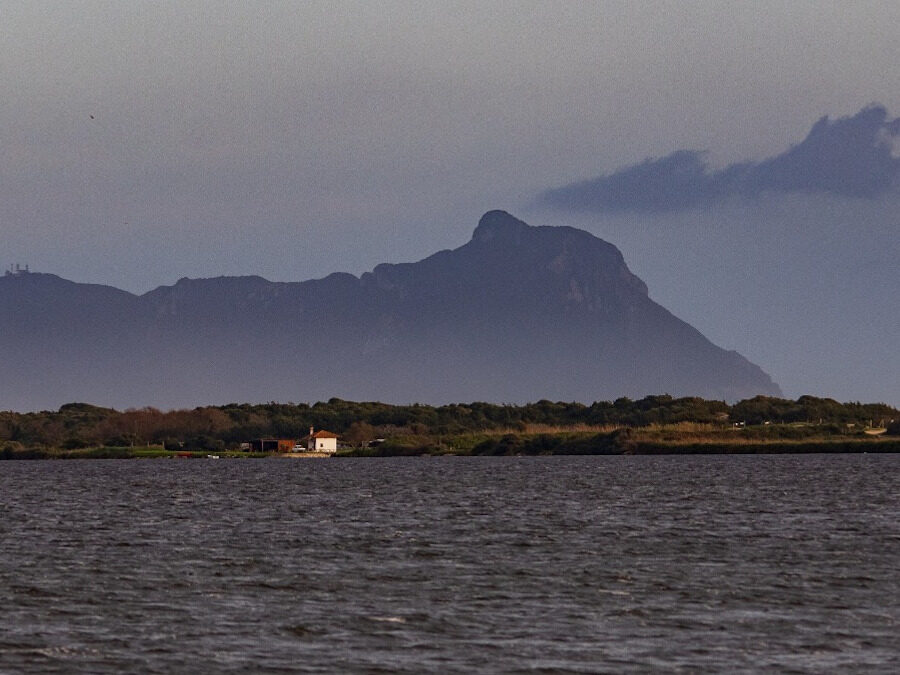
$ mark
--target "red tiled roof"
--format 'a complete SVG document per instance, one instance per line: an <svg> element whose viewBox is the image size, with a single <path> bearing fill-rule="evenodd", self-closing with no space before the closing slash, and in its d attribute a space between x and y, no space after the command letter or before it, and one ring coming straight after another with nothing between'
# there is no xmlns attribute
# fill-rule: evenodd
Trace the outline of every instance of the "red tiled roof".
<svg viewBox="0 0 900 675"><path fill-rule="evenodd" d="M312 436L312 438L338 438L338 435L324 430L319 430L321 431L315 432Z"/></svg>

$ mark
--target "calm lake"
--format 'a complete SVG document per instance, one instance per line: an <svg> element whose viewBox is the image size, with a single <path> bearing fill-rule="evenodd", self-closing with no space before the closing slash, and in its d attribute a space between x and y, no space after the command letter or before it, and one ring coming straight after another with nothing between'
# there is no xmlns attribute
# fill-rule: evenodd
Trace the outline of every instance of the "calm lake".
<svg viewBox="0 0 900 675"><path fill-rule="evenodd" d="M70 673L171 672L522 673L687 672L900 673L900 455L780 455L754 456L415 458L296 460L101 460L0 462L0 672Z"/></svg>

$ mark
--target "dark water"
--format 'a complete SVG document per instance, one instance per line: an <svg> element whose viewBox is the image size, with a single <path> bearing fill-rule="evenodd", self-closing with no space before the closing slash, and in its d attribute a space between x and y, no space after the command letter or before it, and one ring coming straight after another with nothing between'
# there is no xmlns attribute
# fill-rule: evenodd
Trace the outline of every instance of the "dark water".
<svg viewBox="0 0 900 675"><path fill-rule="evenodd" d="M805 456L462 458L0 462L0 672L249 672L450 673L695 672L900 673L900 455Z"/></svg>

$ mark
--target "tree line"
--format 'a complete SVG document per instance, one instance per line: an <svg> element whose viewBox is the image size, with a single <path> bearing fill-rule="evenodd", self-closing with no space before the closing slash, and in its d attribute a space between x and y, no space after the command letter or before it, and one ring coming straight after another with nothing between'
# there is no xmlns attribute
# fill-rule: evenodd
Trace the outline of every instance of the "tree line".
<svg viewBox="0 0 900 675"><path fill-rule="evenodd" d="M338 433L347 444L362 444L374 439L410 435L448 435L506 430L525 430L530 424L560 427L613 425L631 427L687 422L725 426L741 422L748 425L801 423L862 426L883 424L900 434L900 411L885 404L841 403L832 399L802 396L796 400L759 396L733 404L694 397L675 398L666 394L632 400L628 398L590 403L540 401L523 405L510 405L481 402L435 406L417 404L407 405L348 401L335 398L312 404L275 403L210 406L164 412L151 407L121 411L82 403L68 403L58 410L28 413L0 412L0 446L74 448L105 446L113 447L162 444L172 448L211 449L233 448L250 439L264 437L300 439L313 427Z"/></svg>

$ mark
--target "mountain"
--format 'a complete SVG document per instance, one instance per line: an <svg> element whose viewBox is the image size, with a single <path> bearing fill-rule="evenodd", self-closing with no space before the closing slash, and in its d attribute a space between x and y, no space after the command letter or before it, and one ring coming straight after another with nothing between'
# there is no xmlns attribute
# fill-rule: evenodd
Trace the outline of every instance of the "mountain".
<svg viewBox="0 0 900 675"><path fill-rule="evenodd" d="M514 403L544 398L587 401L660 393L732 400L759 394L779 395L779 389L762 370L735 352L723 350L649 298L646 285L629 271L618 248L583 231L567 227L532 227L500 210L483 215L469 242L454 250L442 251L416 263L380 265L359 277L343 273L305 282L276 283L257 277L188 278L139 296L108 287L73 283L48 274L11 274L0 278L0 310L6 318L0 325L0 408L35 409L77 400L116 406L151 405L173 407L240 401L311 401L334 397L432 403L481 400Z"/></svg>

